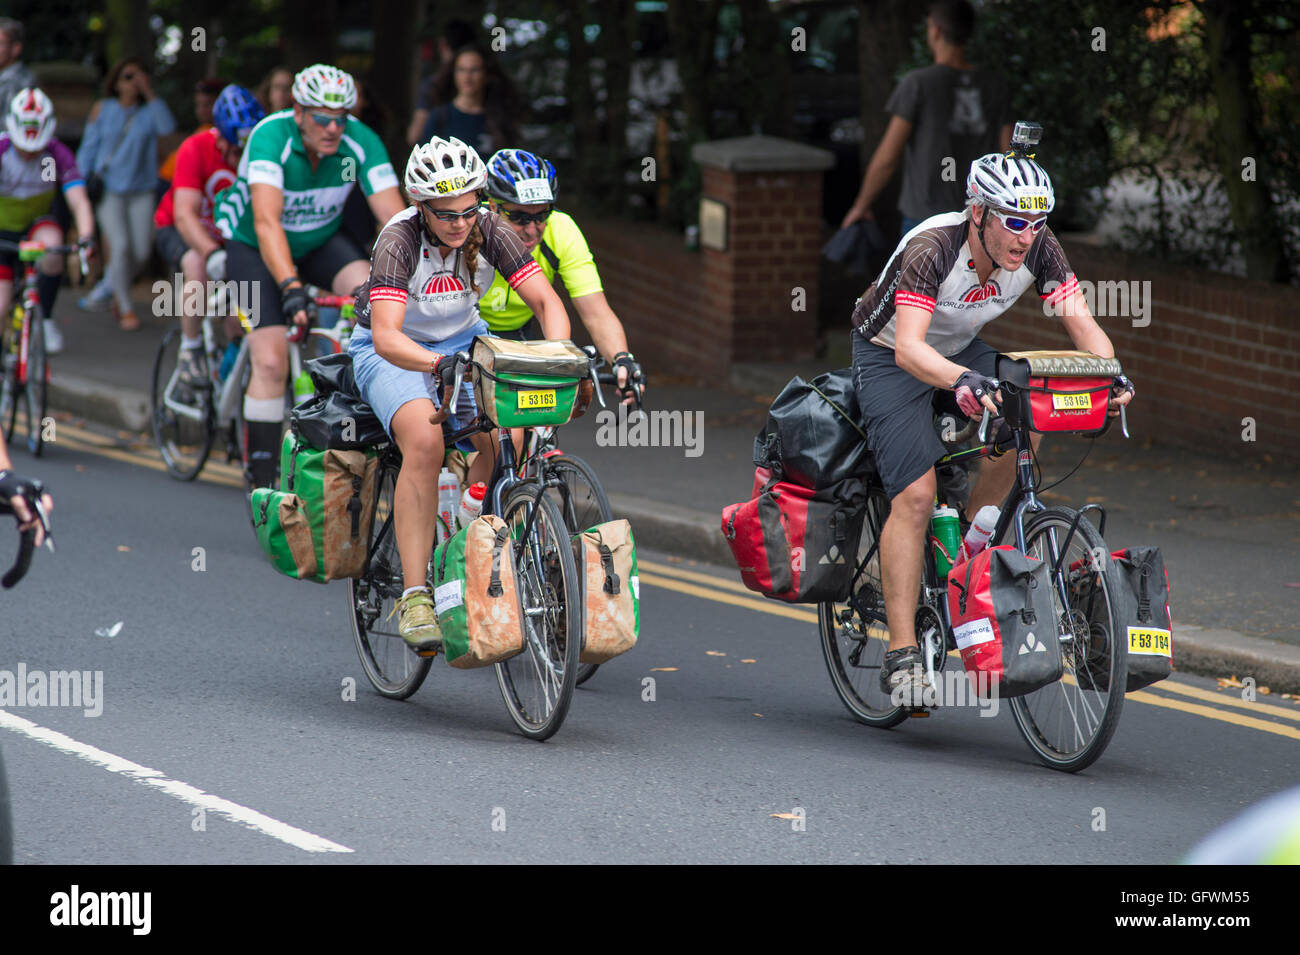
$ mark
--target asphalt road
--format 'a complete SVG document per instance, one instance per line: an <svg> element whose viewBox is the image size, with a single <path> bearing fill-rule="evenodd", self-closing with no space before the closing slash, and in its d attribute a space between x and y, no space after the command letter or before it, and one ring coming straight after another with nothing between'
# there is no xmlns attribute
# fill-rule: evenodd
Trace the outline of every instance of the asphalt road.
<svg viewBox="0 0 1300 955"><path fill-rule="evenodd" d="M989 720L973 708L947 710L887 732L854 723L830 688L810 608L786 608L736 590L734 572L642 553L642 645L603 668L578 692L564 728L545 744L514 733L490 670L460 673L437 661L423 689L404 703L371 692L352 648L345 584L302 584L275 575L257 548L236 490L223 483L178 484L127 449L92 449L97 438L68 427L38 467L56 493L57 554L43 553L18 591L5 593L0 669L102 671L102 696L93 707L8 706L0 710L0 734L12 795L15 860L22 863L828 862L1173 863L1210 830L1259 800L1300 782L1300 706L1277 698L1247 703L1208 680L1180 676L1128 699L1116 737L1098 764L1074 777L1038 765L1006 711ZM233 481L232 472L213 466L212 478Z"/></svg>

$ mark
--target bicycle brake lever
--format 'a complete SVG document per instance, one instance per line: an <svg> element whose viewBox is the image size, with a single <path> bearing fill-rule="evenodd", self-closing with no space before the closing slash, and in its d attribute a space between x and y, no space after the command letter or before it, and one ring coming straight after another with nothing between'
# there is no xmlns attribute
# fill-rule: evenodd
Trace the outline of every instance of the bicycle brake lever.
<svg viewBox="0 0 1300 955"><path fill-rule="evenodd" d="M981 444L987 444L987 434L990 417L990 413L988 409L984 407L978 431L978 437Z"/></svg>
<svg viewBox="0 0 1300 955"><path fill-rule="evenodd" d="M1119 409L1120 412L1121 428L1122 433L1125 438L1131 438L1127 427L1126 412L1126 405L1121 405Z"/></svg>
<svg viewBox="0 0 1300 955"><path fill-rule="evenodd" d="M49 517L42 504L39 493L34 500L29 502L31 504L41 523L44 535L44 542L51 553L55 553L55 548L52 536L52 531L50 525Z"/></svg>

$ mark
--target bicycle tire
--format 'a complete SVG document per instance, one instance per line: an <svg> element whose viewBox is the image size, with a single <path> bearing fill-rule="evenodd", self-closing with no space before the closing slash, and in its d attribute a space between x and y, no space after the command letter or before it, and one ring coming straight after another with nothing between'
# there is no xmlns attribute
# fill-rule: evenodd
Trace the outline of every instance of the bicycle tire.
<svg viewBox="0 0 1300 955"><path fill-rule="evenodd" d="M154 363L151 390L151 426L155 442L167 471L173 478L182 481L193 481L202 471L210 454L216 435L210 391L198 394L198 409L202 419L197 422L175 412L165 402L167 391L171 388L179 359L181 330L174 326L163 336Z"/></svg>
<svg viewBox="0 0 1300 955"><path fill-rule="evenodd" d="M374 522L371 534L371 558L362 577L349 580L349 598L354 641L363 670L369 682L379 694L391 699L406 699L419 689L428 674L433 658L418 656L400 635L396 625L395 606L404 589L403 575L396 545L393 504L397 469L381 465L376 481L376 502ZM391 614L392 630L386 629Z"/></svg>
<svg viewBox="0 0 1300 955"><path fill-rule="evenodd" d="M511 528L521 606L524 612L524 646L520 653L495 665L500 691L513 721L524 735L537 740L547 739L558 730L567 714L575 688L581 637L581 613L572 612L580 608L577 575L569 533L556 505L532 484L521 484L511 490L504 503L502 519ZM517 539L532 510L537 510L528 537Z"/></svg>
<svg viewBox="0 0 1300 955"><path fill-rule="evenodd" d="M888 645L888 633L884 623L884 603L879 568L879 536L888 515L890 501L882 487L872 486L868 492L862 532L858 547L858 562L867 561L867 565L856 579L853 595L845 602L824 602L819 605L818 622L822 649L830 678L837 695L855 719L867 725L885 729L895 726L908 718L906 707L891 705L888 695L879 687L879 673Z"/></svg>
<svg viewBox="0 0 1300 955"><path fill-rule="evenodd" d="M0 751L0 866L13 865L13 839L12 814L10 808L10 792L7 783L3 755Z"/></svg>
<svg viewBox="0 0 1300 955"><path fill-rule="evenodd" d="M41 456L44 448L43 422L46 415L48 382L48 357L45 347L44 320L42 310L37 306L29 312L28 351L25 382L23 387L26 424L26 442L29 452L36 457Z"/></svg>
<svg viewBox="0 0 1300 955"><path fill-rule="evenodd" d="M1085 518L1081 520L1060 565L1069 603L1063 607L1056 580L1050 593L1059 628L1068 625L1071 639L1061 644L1065 670L1061 679L1043 688L1010 701L1016 725L1035 755L1047 766L1065 772L1077 772L1091 765L1104 751L1116 728L1123 704L1127 672L1127 644L1116 637L1120 629L1114 600L1121 584L1115 564L1095 527ZM1028 515L1025 531L1028 555L1050 560L1078 515L1070 508L1058 507ZM1089 674L1106 672L1105 689L1101 689L1102 681ZM1100 556L1100 566L1088 565L1092 555ZM1110 625L1097 622L1099 608Z"/></svg>
<svg viewBox="0 0 1300 955"><path fill-rule="evenodd" d="M612 510L602 485L592 468L581 458L565 454L545 459L543 466L545 470L554 473L563 484L563 488L549 488L553 500L557 501L574 543L575 566L581 562L581 547L578 535L589 528L613 520ZM576 685L581 685L594 675L600 664L579 662ZM585 616L585 576L579 573L579 589ZM585 636L585 618L582 630Z"/></svg>
<svg viewBox="0 0 1300 955"><path fill-rule="evenodd" d="M3 377L0 381L0 431L3 435L6 445L11 444L16 421L18 398L21 388L18 378L16 354L10 354L11 338L15 333L7 322L0 337L0 353L3 357Z"/></svg>

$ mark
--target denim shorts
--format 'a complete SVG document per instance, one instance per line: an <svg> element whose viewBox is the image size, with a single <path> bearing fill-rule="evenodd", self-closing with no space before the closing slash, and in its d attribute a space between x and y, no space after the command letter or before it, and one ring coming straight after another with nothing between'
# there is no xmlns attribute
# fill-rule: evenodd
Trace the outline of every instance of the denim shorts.
<svg viewBox="0 0 1300 955"><path fill-rule="evenodd" d="M436 408L441 406L441 393L434 388L434 378L431 372L412 371L398 367L375 353L371 330L359 325L353 332L349 346L355 380L360 393L392 436L391 421L400 407L411 401L431 398ZM463 350L468 351L475 336L488 334L488 324L480 319L466 331L442 342L416 342L429 351L440 354L449 354ZM467 427L478 416L471 383L463 382L452 427L457 430Z"/></svg>

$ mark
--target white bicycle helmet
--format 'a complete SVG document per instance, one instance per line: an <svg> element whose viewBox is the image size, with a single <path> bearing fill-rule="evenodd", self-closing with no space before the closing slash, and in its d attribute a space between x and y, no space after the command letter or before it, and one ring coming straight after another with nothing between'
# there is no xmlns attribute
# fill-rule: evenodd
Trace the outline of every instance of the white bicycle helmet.
<svg viewBox="0 0 1300 955"><path fill-rule="evenodd" d="M352 75L327 64L314 64L296 74L292 88L292 98L298 104L308 107L351 109L356 103L356 88Z"/></svg>
<svg viewBox="0 0 1300 955"><path fill-rule="evenodd" d="M1032 159L998 153L990 153L979 158L971 164L966 186L967 197L983 205L1001 210L1028 214L1049 213L1054 209L1054 191L1049 175Z"/></svg>
<svg viewBox="0 0 1300 955"><path fill-rule="evenodd" d="M474 149L458 139L434 137L429 143L414 147L407 163L404 182L407 193L414 202L435 198L448 198L483 189L487 179L486 167Z"/></svg>
<svg viewBox="0 0 1300 955"><path fill-rule="evenodd" d="M24 88L15 95L10 104L6 119L7 132L15 147L30 152L36 152L44 148L53 136L56 124L53 105L46 94L37 88Z"/></svg>

